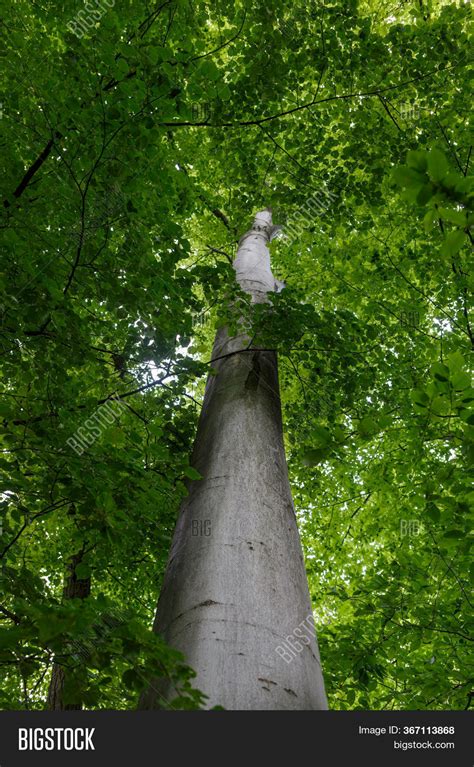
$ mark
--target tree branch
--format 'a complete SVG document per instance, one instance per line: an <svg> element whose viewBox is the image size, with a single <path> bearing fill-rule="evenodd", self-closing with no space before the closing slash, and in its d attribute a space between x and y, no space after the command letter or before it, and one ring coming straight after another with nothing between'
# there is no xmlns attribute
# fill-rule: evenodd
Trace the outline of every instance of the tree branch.
<svg viewBox="0 0 474 767"><path fill-rule="evenodd" d="M26 172L23 178L13 193L13 196L18 199L23 193L29 184L31 180L47 159L49 156L53 147L56 138L60 139L62 136L57 130L50 140L49 140L44 148L37 158ZM7 209L11 204L8 199L5 199L3 204Z"/></svg>

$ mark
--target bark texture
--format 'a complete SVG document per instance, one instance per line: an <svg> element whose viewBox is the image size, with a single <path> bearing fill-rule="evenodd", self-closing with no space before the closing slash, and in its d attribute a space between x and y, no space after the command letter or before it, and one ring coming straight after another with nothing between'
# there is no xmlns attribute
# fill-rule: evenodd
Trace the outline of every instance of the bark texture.
<svg viewBox="0 0 474 767"><path fill-rule="evenodd" d="M313 620L304 564L289 483L284 451L276 353L248 348L248 338L229 338L224 328L216 335L213 356L217 376L209 376L191 463L204 478L190 483L188 497L182 502L153 629L180 651L198 674L194 685L209 696L209 707L220 705L229 710L326 709L327 705L317 643L314 635L288 663L277 650L303 621ZM253 301L264 301L268 292L279 288L271 272L268 244L273 232L270 210L259 212L250 231L241 239L234 265L240 286L252 295ZM140 708L157 708L177 694L161 680L142 696Z"/></svg>

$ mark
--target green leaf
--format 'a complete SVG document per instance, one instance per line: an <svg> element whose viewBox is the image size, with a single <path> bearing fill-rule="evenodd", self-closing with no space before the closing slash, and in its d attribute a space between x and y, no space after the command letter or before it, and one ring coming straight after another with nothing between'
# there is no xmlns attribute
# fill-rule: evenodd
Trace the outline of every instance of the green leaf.
<svg viewBox="0 0 474 767"><path fill-rule="evenodd" d="M200 64L198 70L199 74L207 80L212 81L210 82L217 81L221 77L221 73L219 68L214 62L209 59L204 59Z"/></svg>
<svg viewBox="0 0 474 767"><path fill-rule="evenodd" d="M449 165L446 157L443 152L437 149L434 149L429 152L427 159L428 173L432 181L439 182L446 176L449 171Z"/></svg>
<svg viewBox="0 0 474 767"><path fill-rule="evenodd" d="M393 177L397 184L402 187L419 189L418 188L425 184L426 179L425 175L412 168L405 166L399 166L393 170Z"/></svg>
<svg viewBox="0 0 474 767"><path fill-rule="evenodd" d="M417 196L416 201L418 204L423 206L427 204L431 198L432 198L436 191L434 187L431 183L425 183L421 188Z"/></svg>
<svg viewBox="0 0 474 767"><path fill-rule="evenodd" d="M470 387L469 388L465 390L464 389L462 394L458 395L458 400L462 402L467 403L473 401L474 401L474 388Z"/></svg>
<svg viewBox="0 0 474 767"><path fill-rule="evenodd" d="M328 447L315 449L311 448L304 451L302 458L303 465L310 467L310 466L314 466L327 459L330 455L331 451Z"/></svg>
<svg viewBox="0 0 474 767"><path fill-rule="evenodd" d="M330 444L331 440L331 434L328 428L323 426L315 426L311 432L311 438L315 446L325 447Z"/></svg>
<svg viewBox="0 0 474 767"><path fill-rule="evenodd" d="M459 415L460 419L469 425L472 426L474 425L474 410L470 408L468 408L460 410Z"/></svg>
<svg viewBox="0 0 474 767"><path fill-rule="evenodd" d="M443 207L438 208L439 216L444 220L442 221L447 221L453 224L464 228L467 224L467 211L461 211Z"/></svg>
<svg viewBox="0 0 474 767"><path fill-rule="evenodd" d="M184 475L188 477L189 479L194 480L200 480L203 478L199 472L197 470L190 466L189 466L184 469Z"/></svg>
<svg viewBox="0 0 474 767"><path fill-rule="evenodd" d="M422 390L418 389L411 392L411 398L413 402L421 407L427 407L429 403L429 398L426 392Z"/></svg>
<svg viewBox="0 0 474 767"><path fill-rule="evenodd" d="M411 150L407 154L407 165L412 168L420 172L426 171L428 166L427 159L427 153L423 151Z"/></svg>
<svg viewBox="0 0 474 767"><path fill-rule="evenodd" d="M447 257L451 257L457 254L457 253L465 242L465 236L463 230L454 230L449 233L446 237L445 241L441 249L441 254Z"/></svg>
<svg viewBox="0 0 474 767"><path fill-rule="evenodd" d="M441 515L439 508L433 503L431 502L427 504L426 508L426 512L427 514L430 518L432 520L436 523L440 521Z"/></svg>
<svg viewBox="0 0 474 767"><path fill-rule="evenodd" d="M232 95L232 93L229 87L226 83L220 83L218 86L218 92L219 98L223 101L227 101L231 99Z"/></svg>
<svg viewBox="0 0 474 767"><path fill-rule="evenodd" d="M357 428L360 435L365 438L369 438L376 434L379 430L379 426L376 420L372 416L367 416L362 419L359 423Z"/></svg>
<svg viewBox="0 0 474 767"><path fill-rule="evenodd" d="M130 68L126 60L122 58L121 58L117 61L116 66L117 74L118 78L122 78L126 76L128 73Z"/></svg>
<svg viewBox="0 0 474 767"><path fill-rule="evenodd" d="M453 388L457 391L462 391L471 387L471 378L469 374L465 372L460 371L451 376L451 381Z"/></svg>
<svg viewBox="0 0 474 767"><path fill-rule="evenodd" d="M448 381L450 373L449 369L446 365L442 363L436 362L431 367L431 373L437 380L442 381Z"/></svg>
<svg viewBox="0 0 474 767"><path fill-rule="evenodd" d="M430 232L437 221L439 217L436 210L432 208L430 208L425 215L423 219L424 229L426 233Z"/></svg>
<svg viewBox="0 0 474 767"><path fill-rule="evenodd" d="M447 356L447 360L449 368L452 373L459 371L464 365L464 356L458 351L456 351L451 353Z"/></svg>
<svg viewBox="0 0 474 767"><path fill-rule="evenodd" d="M127 669L122 675L122 681L126 688L130 690L139 690L144 687L146 683L142 679L135 669Z"/></svg>
<svg viewBox="0 0 474 767"><path fill-rule="evenodd" d="M152 64L155 65L160 61L165 61L173 53L168 49L160 46L154 45L147 48L147 54Z"/></svg>

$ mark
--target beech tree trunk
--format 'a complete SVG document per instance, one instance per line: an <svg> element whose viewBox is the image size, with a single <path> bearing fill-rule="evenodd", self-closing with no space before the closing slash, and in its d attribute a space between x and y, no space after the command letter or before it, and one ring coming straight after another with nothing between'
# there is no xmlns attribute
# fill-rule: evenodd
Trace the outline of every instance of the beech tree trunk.
<svg viewBox="0 0 474 767"><path fill-rule="evenodd" d="M213 353L213 366L218 375L209 376L191 463L203 478L189 483L189 496L182 502L153 629L184 654L189 665L198 673L194 685L209 697L208 707L219 705L231 710L327 709L327 705L300 541L289 484L284 450L276 352L254 349L243 335L231 339L224 328L217 332ZM234 265L238 282L255 302L266 301L267 293L281 286L272 276L268 243L275 230L269 208L256 215L252 229L241 239ZM158 708L177 695L173 687L160 681L142 695L140 708ZM313 626L304 643L297 640L299 625ZM288 652L289 643L302 649Z"/></svg>

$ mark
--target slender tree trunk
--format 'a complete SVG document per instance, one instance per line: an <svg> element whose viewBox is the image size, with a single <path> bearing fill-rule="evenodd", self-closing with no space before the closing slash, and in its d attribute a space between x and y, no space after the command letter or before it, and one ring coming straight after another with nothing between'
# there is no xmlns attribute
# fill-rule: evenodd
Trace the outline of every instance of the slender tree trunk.
<svg viewBox="0 0 474 767"><path fill-rule="evenodd" d="M190 483L188 497L182 502L153 629L179 650L197 673L195 686L209 696L208 705L237 710L323 709L327 706L303 558L291 495L284 451L276 353L252 348L243 336L230 338L224 328L217 333L213 354L213 366L218 375L209 376L191 463L204 478ZM271 271L268 244L273 232L270 209L257 214L252 229L241 239L234 266L239 284L257 302L266 300L267 293L278 288ZM158 708L176 694L171 685L158 683L142 695L140 708Z"/></svg>
<svg viewBox="0 0 474 767"><path fill-rule="evenodd" d="M63 692L66 676L66 672L64 666L54 662L48 693L47 708L51 710L79 710L82 708L81 704L64 704L63 699ZM82 561L83 555L82 551L72 557L68 567L69 571L63 591L63 595L64 599L69 599L76 598L83 599L90 595L91 582L90 578L82 579L78 579L76 575L75 568Z"/></svg>

